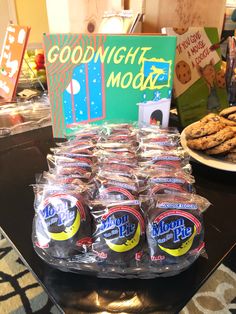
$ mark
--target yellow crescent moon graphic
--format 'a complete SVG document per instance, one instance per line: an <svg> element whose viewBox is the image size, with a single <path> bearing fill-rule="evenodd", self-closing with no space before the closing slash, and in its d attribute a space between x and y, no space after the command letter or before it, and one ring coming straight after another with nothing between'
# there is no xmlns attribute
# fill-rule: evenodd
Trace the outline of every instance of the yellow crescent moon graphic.
<svg viewBox="0 0 236 314"><path fill-rule="evenodd" d="M79 229L80 225L80 215L77 209L76 214L76 216L74 221L72 225L68 227L65 228L65 230L59 233L49 233L50 238L57 241L63 241L67 240L71 238L76 234Z"/></svg>
<svg viewBox="0 0 236 314"><path fill-rule="evenodd" d="M179 248L175 249L172 249L166 248L160 245L158 245L161 250L167 253L172 256L179 257L177 256L181 256L187 253L190 249L193 243L194 238L196 234L196 228L194 225L194 229L193 233L189 239L183 243L182 244Z"/></svg>
<svg viewBox="0 0 236 314"><path fill-rule="evenodd" d="M141 230L139 222L135 233L133 238L129 240L125 240L127 241L123 244L115 244L110 241L112 240L109 240L105 239L106 243L109 247L112 250L119 253L124 252L126 252L132 249L136 246L138 245L140 238Z"/></svg>

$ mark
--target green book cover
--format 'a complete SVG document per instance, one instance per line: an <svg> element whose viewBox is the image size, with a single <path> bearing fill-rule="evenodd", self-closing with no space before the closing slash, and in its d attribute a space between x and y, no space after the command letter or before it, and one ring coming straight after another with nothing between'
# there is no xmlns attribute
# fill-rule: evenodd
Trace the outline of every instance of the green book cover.
<svg viewBox="0 0 236 314"><path fill-rule="evenodd" d="M217 28L189 27L191 28L166 28L162 30L169 35L177 35L177 40L175 66L174 84L174 95L181 123L184 127L196 121L205 115L210 112L218 112L228 106L228 102L225 81L225 71L222 67L221 53L219 49L214 49L213 45L219 42L218 32Z"/></svg>
<svg viewBox="0 0 236 314"><path fill-rule="evenodd" d="M173 78L176 43L176 36L150 35L129 35L81 34L47 34L43 38L46 60L46 68L54 137L63 137L70 134L71 130L78 125L84 123L99 123L105 121L121 122L137 121L139 117L139 111L150 111L162 101L162 105L169 110Z"/></svg>

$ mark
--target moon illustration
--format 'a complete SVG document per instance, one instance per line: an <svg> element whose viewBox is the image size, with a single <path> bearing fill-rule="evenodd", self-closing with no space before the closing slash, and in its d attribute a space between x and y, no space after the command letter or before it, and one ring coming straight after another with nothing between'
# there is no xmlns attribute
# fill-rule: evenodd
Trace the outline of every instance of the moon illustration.
<svg viewBox="0 0 236 314"><path fill-rule="evenodd" d="M65 228L65 230L59 233L49 233L51 239L58 241L63 241L67 240L71 238L76 234L79 229L80 225L80 215L77 209L76 213L76 217L72 225L68 227Z"/></svg>
<svg viewBox="0 0 236 314"><path fill-rule="evenodd" d="M73 92L74 95L79 93L80 91L80 87L81 89L80 83L76 80L74 79L73 78L67 87L66 90L69 94L72 94Z"/></svg>
<svg viewBox="0 0 236 314"><path fill-rule="evenodd" d="M195 239L196 232L196 228L194 225L194 229L193 233L189 239L183 243L182 244L179 248L175 249L171 249L165 248L160 245L159 246L161 250L167 253L172 256L179 257L177 256L181 256L187 253L190 249L193 243L194 237Z"/></svg>
<svg viewBox="0 0 236 314"><path fill-rule="evenodd" d="M123 244L115 244L110 241L112 240L109 240L105 239L106 243L109 247L113 251L121 253L122 252L126 252L132 249L138 245L139 244L141 231L140 225L139 222L135 233L133 238L129 240L125 240L127 241Z"/></svg>

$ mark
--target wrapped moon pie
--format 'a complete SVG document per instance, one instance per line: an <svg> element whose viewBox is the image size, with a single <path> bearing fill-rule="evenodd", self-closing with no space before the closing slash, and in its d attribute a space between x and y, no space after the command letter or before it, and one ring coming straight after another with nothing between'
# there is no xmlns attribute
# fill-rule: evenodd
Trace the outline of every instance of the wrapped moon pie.
<svg viewBox="0 0 236 314"><path fill-rule="evenodd" d="M117 203L105 203L93 202L92 213L94 219L93 250L97 255L100 260L105 260L108 262L121 265L124 264L132 264L141 259L142 255L145 236L145 225L144 220L138 201L124 201Z"/></svg>
<svg viewBox="0 0 236 314"><path fill-rule="evenodd" d="M153 205L150 205L147 214L147 228L146 232L149 251L151 261L165 266L177 263L179 264L196 255L198 255L204 246L204 232L202 216L202 212L209 206L209 202L205 198L189 193L182 193L180 194L166 194L158 195Z"/></svg>
<svg viewBox="0 0 236 314"><path fill-rule="evenodd" d="M78 253L85 252L87 251L87 246L91 245L91 223L87 205L84 202L82 194L75 189L73 190L69 189L69 185L60 186L44 185L37 185L34 187L35 195L35 209L34 228L35 232L33 241L34 245L42 249L50 255L54 257L65 258L70 257Z"/></svg>

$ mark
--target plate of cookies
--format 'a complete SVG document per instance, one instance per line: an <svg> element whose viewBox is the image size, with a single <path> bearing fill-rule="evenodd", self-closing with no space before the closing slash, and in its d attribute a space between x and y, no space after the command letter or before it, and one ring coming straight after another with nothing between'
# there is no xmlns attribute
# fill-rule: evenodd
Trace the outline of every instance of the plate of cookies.
<svg viewBox="0 0 236 314"><path fill-rule="evenodd" d="M236 171L236 105L223 110L218 114L210 113L198 121L186 127L181 134L181 143L184 149L188 152L191 157L201 163L214 168L229 171Z"/></svg>

